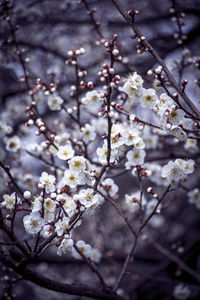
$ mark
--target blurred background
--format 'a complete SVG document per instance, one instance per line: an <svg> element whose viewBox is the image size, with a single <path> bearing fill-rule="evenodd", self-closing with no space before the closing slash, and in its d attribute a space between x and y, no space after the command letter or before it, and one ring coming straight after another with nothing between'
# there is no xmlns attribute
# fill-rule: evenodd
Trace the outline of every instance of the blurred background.
<svg viewBox="0 0 200 300"><path fill-rule="evenodd" d="M12 27L15 32L16 41L13 40L12 32L1 1L0 23L0 159L12 165L13 171L22 180L22 184L36 192L36 181L41 172L49 169L42 162L36 161L29 154L24 154L23 159L13 156L5 151L4 137L5 133L2 129L6 123L8 137L10 128L14 128L11 135L16 134L20 136L24 146L39 138L27 133L27 129L23 124L28 120L24 110L31 101L27 85L24 79L24 69L16 52L16 43L23 52L21 56L24 62L30 86L35 86L40 77L47 87L51 82L56 85L58 94L62 97L67 105L73 105L74 99L69 95L76 79L73 67L64 62L69 58L68 51L74 48L85 47L85 54L80 57L79 67L87 72L87 81L93 81L96 89L102 89L103 84L99 79L98 72L104 63L110 60L101 39L111 39L113 34L118 33L118 46L122 59L116 66L116 73L125 78L130 72L137 71L144 79L146 88L156 86L156 82L147 75L147 71L158 65L149 53L138 54L136 49L137 41L131 38L133 32L120 15L111 1L105 0L98 1L54 0L36 0L16 1L9 1L9 16ZM122 287L118 292L129 300L141 300L200 299L200 289L199 282L181 268L172 258L167 256L164 250L167 249L174 255L181 258L192 269L200 273L200 224L199 211L195 206L188 203L186 194L188 190L199 186L199 170L185 183L185 187L168 196L165 202L163 213L154 217L146 229L139 244L134 261L130 265L128 275L124 277ZM187 93L198 108L200 104L199 86L200 82L199 71L200 61L199 56L200 0L166 0L120 0L124 10L137 9L141 12L136 18L138 26L151 44L165 61L179 83L184 79L188 79ZM109 284L113 285L129 250L132 237L129 233L123 221L109 203L105 203L95 215L85 217L81 230L76 232L77 239L82 239L100 250L102 254L100 269ZM55 249L51 248L30 267L41 273L59 281L71 283L76 281L98 286L98 281L83 261L76 260L70 256L57 257ZM70 296L46 290L26 281L19 280L12 286L17 300L24 299L71 299L88 299L85 297ZM137 189L137 180L128 174L115 177L114 173L112 174L120 188L118 204L125 210L124 195ZM59 120L64 121L66 129L70 122L61 114L54 115L37 93L37 99L41 114L51 126L59 126ZM170 144L159 150L151 150L148 154L149 161L164 154L189 154L180 146ZM186 285L189 293L185 292L180 298L175 297L175 287L181 283ZM0 194L6 193L5 181L6 177L0 170ZM136 106L134 113L147 120L152 117ZM6 299L3 295L7 286L6 280L2 279L0 290L1 299ZM16 277L14 273L1 265L1 274ZM93 21L87 11L96 8ZM129 218L134 223L137 217L126 211ZM23 238L24 228L19 229L18 235ZM146 241L146 234L153 236L151 241ZM10 253L17 256L16 250L11 248ZM150 185L147 179L144 184L145 188ZM199 152L195 152L195 158L199 159ZM173 18L178 15L180 24ZM161 187L156 190L161 193L163 188ZM169 10L174 7L175 13Z"/></svg>

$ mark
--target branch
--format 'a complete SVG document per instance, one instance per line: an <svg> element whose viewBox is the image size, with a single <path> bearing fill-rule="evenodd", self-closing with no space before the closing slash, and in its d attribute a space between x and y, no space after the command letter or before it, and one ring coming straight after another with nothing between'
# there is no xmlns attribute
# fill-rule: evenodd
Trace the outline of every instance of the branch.
<svg viewBox="0 0 200 300"><path fill-rule="evenodd" d="M181 96L193 112L197 117L198 120L200 117L200 113L199 111L192 102L189 98L181 89L178 85L174 78L167 67L165 63L156 51L146 39L145 39L144 43L148 50L151 54L162 67L166 74L168 78L168 79L172 85ZM135 22L134 23L134 18L129 18L129 15L125 12L123 8L122 9L116 0L112 0L113 4L115 5L119 12L137 35L139 39L140 38L143 36L144 36L137 26Z"/></svg>
<svg viewBox="0 0 200 300"><path fill-rule="evenodd" d="M84 260L88 266L92 271L93 272L96 274L99 279L101 283L104 288L107 288L107 286L104 280L97 267L87 256L83 254L76 244L75 242L73 246L75 249Z"/></svg>
<svg viewBox="0 0 200 300"><path fill-rule="evenodd" d="M0 261L1 261L6 265L12 269L18 274L22 276L24 280L27 280L38 285L38 286L43 287L47 289L72 295L85 296L91 298L106 300L123 300L125 299L120 296L119 296L115 293L110 291L110 289L106 289L102 290L98 288L94 287L90 287L86 285L80 284L82 283L76 284L68 284L62 283L59 281L52 280L39 274L28 269L23 269L16 266L11 260L4 256L0 254Z"/></svg>

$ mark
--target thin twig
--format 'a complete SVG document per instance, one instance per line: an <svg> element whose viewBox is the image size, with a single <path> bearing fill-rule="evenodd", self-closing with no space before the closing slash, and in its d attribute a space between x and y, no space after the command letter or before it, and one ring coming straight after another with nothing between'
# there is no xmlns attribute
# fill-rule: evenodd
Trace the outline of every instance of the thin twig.
<svg viewBox="0 0 200 300"><path fill-rule="evenodd" d="M106 288L107 286L104 280L97 267L88 257L83 254L81 250L80 250L76 244L75 242L73 246L75 249L84 260L92 271L93 272L96 274L100 281L103 287Z"/></svg>

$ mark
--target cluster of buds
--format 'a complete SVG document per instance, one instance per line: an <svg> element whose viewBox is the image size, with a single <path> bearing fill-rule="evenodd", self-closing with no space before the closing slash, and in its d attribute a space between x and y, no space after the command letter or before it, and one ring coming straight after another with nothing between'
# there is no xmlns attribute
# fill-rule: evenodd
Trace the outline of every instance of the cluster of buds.
<svg viewBox="0 0 200 300"><path fill-rule="evenodd" d="M79 90L83 91L84 89L88 87L88 83L86 81L82 80L82 82L81 80L78 86L72 85L71 87L71 91L70 95L71 97L75 97L77 95L77 91ZM90 86L91 88L91 85Z"/></svg>
<svg viewBox="0 0 200 300"><path fill-rule="evenodd" d="M152 76L153 75L158 81L159 82L162 84L163 84L167 81L166 80L164 75L162 75L162 70L163 70L162 66L159 65L156 69L152 69L148 70L147 74L150 76Z"/></svg>
<svg viewBox="0 0 200 300"><path fill-rule="evenodd" d="M154 74L155 75L160 75L162 72L162 66L158 66L156 69L152 69L148 70L147 74L150 75L150 76Z"/></svg>
<svg viewBox="0 0 200 300"><path fill-rule="evenodd" d="M99 118L100 117L104 117L109 116L107 117L112 118L116 115L115 114L112 104L110 107L109 111L108 112L107 105L107 101L108 100L104 99L104 103L103 103L101 108L98 113ZM102 137L103 139L105 138L103 137Z"/></svg>
<svg viewBox="0 0 200 300"><path fill-rule="evenodd" d="M128 14L132 19L133 20L135 16L135 15L139 14L139 10L135 9L136 10L128 10Z"/></svg>
<svg viewBox="0 0 200 300"><path fill-rule="evenodd" d="M40 135L42 133L40 132L45 132L47 128L46 128L45 124L42 120L41 118L37 118L35 123L39 130L40 131L36 131L36 135Z"/></svg>
<svg viewBox="0 0 200 300"><path fill-rule="evenodd" d="M111 106L116 110L124 111L122 110L124 109L123 106L121 104L113 102L111 102Z"/></svg>
<svg viewBox="0 0 200 300"><path fill-rule="evenodd" d="M37 93L38 90L43 90L45 95L47 96L54 93L56 91L56 87L55 83L51 83L48 85L43 82L39 77L36 81L36 85L35 89Z"/></svg>
<svg viewBox="0 0 200 300"><path fill-rule="evenodd" d="M108 77L109 74L112 74L113 75L115 71L114 68L108 68L110 67L106 64L103 64L103 66L102 71L99 71L98 74L100 77L100 81L103 81L101 82L105 81L105 78Z"/></svg>
<svg viewBox="0 0 200 300"><path fill-rule="evenodd" d="M116 39L117 41L118 36L117 34L113 34L112 39L112 40L108 41L110 40L104 40L104 45L106 49L106 51L112 54L113 58L113 60L117 61L121 61L122 59L123 58L119 55L119 51L118 48L116 44Z"/></svg>
<svg viewBox="0 0 200 300"><path fill-rule="evenodd" d="M60 195L55 198L60 201L62 198L62 194L65 193L69 196L73 195L72 194L71 189L68 185L66 185L60 189L57 189L57 194L58 194Z"/></svg>
<svg viewBox="0 0 200 300"><path fill-rule="evenodd" d="M96 39L95 43L97 46L104 45L104 44L106 40L103 38L101 38L97 40Z"/></svg>
<svg viewBox="0 0 200 300"><path fill-rule="evenodd" d="M79 78L80 78L87 75L87 71L86 70L82 70L78 69L78 73L77 74Z"/></svg>
<svg viewBox="0 0 200 300"><path fill-rule="evenodd" d="M114 75L115 71L115 69L113 67L111 68L106 64L103 65L103 70L98 72L98 74L100 77L100 81L105 81L105 78L109 76L110 75ZM120 77L119 75L115 75L111 80L110 84L110 88L111 86L112 88L118 86L120 81ZM107 87L106 88L107 90Z"/></svg>
<svg viewBox="0 0 200 300"><path fill-rule="evenodd" d="M156 194L151 186L147 188L147 193L151 194L153 197L153 198L157 199L158 198L158 194Z"/></svg>
<svg viewBox="0 0 200 300"><path fill-rule="evenodd" d="M184 41L185 39L186 41L187 37L186 35L182 33L182 26L186 25L185 24L184 20L185 16L185 13L178 13L175 8L176 7L172 7L169 9L169 13L170 13L172 17L171 18L172 22L176 22L179 30L177 30L179 31L174 33L174 37L179 45L182 45Z"/></svg>
<svg viewBox="0 0 200 300"><path fill-rule="evenodd" d="M138 54L142 54L144 52L148 52L149 50L149 48L146 44L146 40L145 36L142 36L138 38L136 48L137 48L137 52ZM132 37L133 39L133 36Z"/></svg>
<svg viewBox="0 0 200 300"><path fill-rule="evenodd" d="M185 34L181 34L177 32L175 32L173 36L174 36L174 37L177 41L178 44L181 45L183 44L183 41L187 39L187 36Z"/></svg>
<svg viewBox="0 0 200 300"><path fill-rule="evenodd" d="M144 177L148 177L148 172L145 168L141 166L138 166L133 169L133 173L137 176Z"/></svg>
<svg viewBox="0 0 200 300"><path fill-rule="evenodd" d="M70 58L64 62L67 64L72 65L76 65L77 63L77 58L78 56L83 54L85 53L85 49L82 47L80 48L73 48L73 49L68 51L68 55Z"/></svg>

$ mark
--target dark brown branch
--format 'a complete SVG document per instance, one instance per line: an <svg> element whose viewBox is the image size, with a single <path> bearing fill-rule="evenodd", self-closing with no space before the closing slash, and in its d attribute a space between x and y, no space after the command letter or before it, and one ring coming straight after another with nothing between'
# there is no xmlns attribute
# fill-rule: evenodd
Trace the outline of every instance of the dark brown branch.
<svg viewBox="0 0 200 300"><path fill-rule="evenodd" d="M106 300L123 300L125 299L120 296L119 296L113 292L109 289L106 289L102 290L96 287L90 287L86 285L80 284L82 283L76 284L68 284L62 283L59 281L52 280L41 275L28 269L24 269L16 266L12 261L6 257L2 255L0 255L0 260L6 265L12 269L18 274L22 276L23 278L24 279L36 284L41 287L43 287L47 289L72 295L85 296L91 298Z"/></svg>

